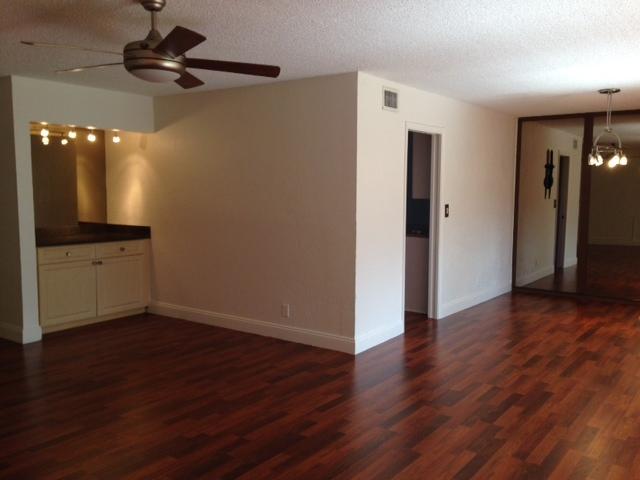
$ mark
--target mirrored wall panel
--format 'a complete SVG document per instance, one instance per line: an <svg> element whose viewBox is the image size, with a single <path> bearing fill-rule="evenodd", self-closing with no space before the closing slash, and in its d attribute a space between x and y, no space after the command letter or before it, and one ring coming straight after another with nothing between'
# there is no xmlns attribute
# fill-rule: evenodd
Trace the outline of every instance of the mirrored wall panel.
<svg viewBox="0 0 640 480"><path fill-rule="evenodd" d="M603 153L603 164L598 166L589 166L590 172L588 226L588 244L586 250L586 265L583 289L584 293L595 296L609 297L640 301L640 115L614 115L612 127L615 135L602 135L599 143L613 148L611 152ZM603 116L594 118L593 137L597 138L606 128L606 118ZM615 158L616 148L621 146L622 153L618 155L620 161Z"/></svg>
<svg viewBox="0 0 640 480"><path fill-rule="evenodd" d="M515 286L572 293L578 292L578 236L579 232L582 149L585 121L582 117L557 120L528 121L522 122L520 144L515 269Z"/></svg>

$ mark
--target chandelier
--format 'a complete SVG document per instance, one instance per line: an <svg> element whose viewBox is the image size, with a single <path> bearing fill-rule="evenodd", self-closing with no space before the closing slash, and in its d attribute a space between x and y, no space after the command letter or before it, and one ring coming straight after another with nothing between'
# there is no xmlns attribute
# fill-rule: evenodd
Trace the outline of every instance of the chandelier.
<svg viewBox="0 0 640 480"><path fill-rule="evenodd" d="M622 149L622 143L620 137L613 131L611 126L612 98L613 94L620 92L621 89L613 88L599 90L599 94L607 94L607 103L606 126L604 131L595 138L591 152L588 158L588 165L597 167L604 164L604 156L611 156L607 161L607 167L614 168L619 165L624 166L628 165L628 160ZM600 143L601 137L615 137L616 142L611 143Z"/></svg>

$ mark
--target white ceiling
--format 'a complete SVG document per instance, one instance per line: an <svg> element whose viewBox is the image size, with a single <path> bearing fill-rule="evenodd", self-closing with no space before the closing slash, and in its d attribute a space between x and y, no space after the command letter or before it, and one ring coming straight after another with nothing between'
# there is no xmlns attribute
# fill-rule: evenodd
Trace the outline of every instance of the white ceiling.
<svg viewBox="0 0 640 480"><path fill-rule="evenodd" d="M562 113L604 109L604 99L593 91L612 85L624 89L615 99L615 108L639 108L640 104L640 10L636 0L174 0L170 0L160 17L160 29L165 35L176 23L204 34L209 40L191 51L190 56L278 64L282 67L281 80L360 70L409 85L520 115ZM47 0L3 1L0 20L0 75L15 74L154 95L182 93L178 85L153 85L132 77L119 67L80 73L55 75L54 69L114 61L110 55L29 47L18 44L21 39L89 45L99 48L120 50L126 42L146 36L149 17L136 0ZM246 76L198 71L206 85L197 90L247 85L270 81Z"/></svg>

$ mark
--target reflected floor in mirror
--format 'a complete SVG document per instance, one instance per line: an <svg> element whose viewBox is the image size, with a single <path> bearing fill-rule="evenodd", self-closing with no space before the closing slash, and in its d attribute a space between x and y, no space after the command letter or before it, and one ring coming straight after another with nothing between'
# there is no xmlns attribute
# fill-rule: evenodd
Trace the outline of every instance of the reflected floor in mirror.
<svg viewBox="0 0 640 480"><path fill-rule="evenodd" d="M549 275L524 286L524 287L550 291L555 291L569 293L577 293L577 265L572 266L557 270L554 274Z"/></svg>
<svg viewBox="0 0 640 480"><path fill-rule="evenodd" d="M592 295L602 296L640 301L640 246L590 245L588 251L587 272L587 281L585 287L585 292Z"/></svg>

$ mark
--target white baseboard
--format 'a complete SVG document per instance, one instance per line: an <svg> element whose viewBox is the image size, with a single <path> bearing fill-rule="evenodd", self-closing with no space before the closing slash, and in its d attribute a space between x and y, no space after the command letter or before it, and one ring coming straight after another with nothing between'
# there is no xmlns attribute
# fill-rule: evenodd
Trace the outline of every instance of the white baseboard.
<svg viewBox="0 0 640 480"><path fill-rule="evenodd" d="M554 266L552 264L551 266L547 266L530 273L516 277L516 286L525 286L547 276L554 274L555 270Z"/></svg>
<svg viewBox="0 0 640 480"><path fill-rule="evenodd" d="M284 340L342 352L352 354L356 353L356 344L352 338L314 330L290 326L233 315L213 312L196 308L178 305L157 301L152 301L149 310L152 313L181 319L213 326L235 330Z"/></svg>
<svg viewBox="0 0 640 480"><path fill-rule="evenodd" d="M86 319L73 321L61 324L49 325L42 326L42 330L45 334L69 329L108 321L129 316L138 315L145 312L145 308L137 308L116 313L94 317Z"/></svg>
<svg viewBox="0 0 640 480"><path fill-rule="evenodd" d="M12 324L5 322L0 322L0 338L12 341L18 343L23 343L23 338L22 327L17 325Z"/></svg>
<svg viewBox="0 0 640 480"><path fill-rule="evenodd" d="M440 319L487 301L511 291L511 285L510 284L485 290L450 301L439 306L437 318Z"/></svg>
<svg viewBox="0 0 640 480"><path fill-rule="evenodd" d="M28 326L17 325L6 322L0 322L0 338L22 344L25 344L40 341L42 338L42 331L39 325Z"/></svg>
<svg viewBox="0 0 640 480"><path fill-rule="evenodd" d="M355 353L358 354L389 340L404 333L404 322L402 322L389 326L383 326L379 328L361 335L356 335L355 346Z"/></svg>

